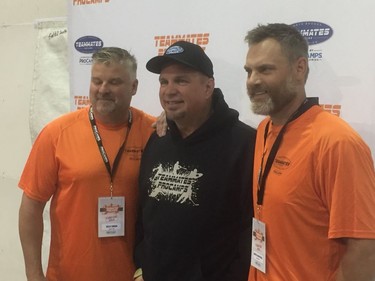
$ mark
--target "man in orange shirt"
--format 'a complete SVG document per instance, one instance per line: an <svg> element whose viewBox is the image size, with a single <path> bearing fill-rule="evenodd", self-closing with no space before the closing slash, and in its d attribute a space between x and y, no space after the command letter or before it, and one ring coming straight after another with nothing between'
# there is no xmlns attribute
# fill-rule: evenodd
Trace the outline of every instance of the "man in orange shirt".
<svg viewBox="0 0 375 281"><path fill-rule="evenodd" d="M308 74L308 46L302 35L291 26L284 24L259 25L247 33L246 40L249 46L245 66L247 74L247 88L254 113L269 116L258 126L254 163L254 197L255 217L253 221L252 267L250 271L249 281L375 281L375 172L370 150L358 134L340 118L325 111L312 101L306 98L305 85Z"/></svg>
<svg viewBox="0 0 375 281"><path fill-rule="evenodd" d="M134 271L133 254L138 198L138 179L140 160L143 149L153 130L152 125L154 118L137 109L130 106L132 96L136 94L138 82L136 76L137 63L135 57L122 48L103 48L93 55L90 90L91 107L69 113L51 122L42 130L34 144L18 185L24 190L19 216L19 231L24 254L27 278L34 281L43 280L55 281L59 280L100 281L132 281ZM49 261L46 276L44 275L41 263L41 247L43 232L43 211L46 203L50 198L51 238Z"/></svg>

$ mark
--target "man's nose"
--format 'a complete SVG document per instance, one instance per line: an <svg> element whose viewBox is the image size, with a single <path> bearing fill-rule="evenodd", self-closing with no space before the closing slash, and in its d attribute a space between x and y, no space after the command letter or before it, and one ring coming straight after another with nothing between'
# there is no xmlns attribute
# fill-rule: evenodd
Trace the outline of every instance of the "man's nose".
<svg viewBox="0 0 375 281"><path fill-rule="evenodd" d="M174 83L169 83L165 84L162 88L162 90L163 94L170 95L175 94L176 92L176 87Z"/></svg>
<svg viewBox="0 0 375 281"><path fill-rule="evenodd" d="M257 72L254 71L254 72L248 74L247 81L247 85L250 86L255 85L260 83L260 78Z"/></svg>
<svg viewBox="0 0 375 281"><path fill-rule="evenodd" d="M109 87L108 83L103 82L100 86L99 88L99 92L102 93L107 93L109 91Z"/></svg>

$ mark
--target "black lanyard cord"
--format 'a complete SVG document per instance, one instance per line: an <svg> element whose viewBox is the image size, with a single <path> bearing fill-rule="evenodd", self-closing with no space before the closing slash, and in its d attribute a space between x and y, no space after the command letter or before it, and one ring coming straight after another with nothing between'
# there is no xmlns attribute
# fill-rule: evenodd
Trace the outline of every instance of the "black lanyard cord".
<svg viewBox="0 0 375 281"><path fill-rule="evenodd" d="M127 142L132 123L132 113L130 109L129 110L128 127L126 133L125 139L120 148L115 158L112 169L111 168L108 156L102 142L102 139L99 133L98 127L97 127L95 119L93 112L92 106L91 105L89 112L89 118L93 133L99 149L100 155L101 153L102 158L107 170L110 177L111 183L111 198L112 196L112 182L120 160Z"/></svg>
<svg viewBox="0 0 375 281"><path fill-rule="evenodd" d="M284 134L287 126L290 122L296 119L309 109L314 105L318 105L318 102L316 98L307 98L300 106L290 117L281 129L272 147L266 162L265 166L264 171L262 171L265 152L263 153L261 161L261 165L259 170L258 179L257 202L258 205L262 205L265 191L265 185L267 177L270 171L278 150L279 150L282 140ZM270 123L270 120L265 127L264 138L264 148L265 146L267 137Z"/></svg>

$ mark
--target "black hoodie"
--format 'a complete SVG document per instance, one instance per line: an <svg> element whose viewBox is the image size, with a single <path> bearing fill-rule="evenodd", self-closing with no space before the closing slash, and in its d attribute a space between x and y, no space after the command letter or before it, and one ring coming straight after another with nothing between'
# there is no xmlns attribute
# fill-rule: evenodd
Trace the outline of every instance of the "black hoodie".
<svg viewBox="0 0 375 281"><path fill-rule="evenodd" d="M137 266L142 268L144 281L247 281L250 257L251 219L253 215L252 202L252 184L253 152L255 141L255 130L238 120L238 112L228 107L219 88L217 87L214 91L212 105L213 113L203 125L186 138L182 138L175 123L168 120L169 129L166 136L160 138L155 134L150 137L142 157L140 173L140 212L135 259Z"/></svg>

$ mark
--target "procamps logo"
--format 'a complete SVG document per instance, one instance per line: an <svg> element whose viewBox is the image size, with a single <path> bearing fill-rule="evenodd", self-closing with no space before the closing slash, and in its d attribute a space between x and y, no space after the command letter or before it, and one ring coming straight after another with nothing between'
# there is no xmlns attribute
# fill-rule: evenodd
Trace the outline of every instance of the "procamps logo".
<svg viewBox="0 0 375 281"><path fill-rule="evenodd" d="M309 61L321 61L323 58L323 50L321 49L316 49L310 48L308 53L308 57Z"/></svg>
<svg viewBox="0 0 375 281"><path fill-rule="evenodd" d="M100 38L93 36L85 36L76 40L74 46L75 44L75 49L79 52L86 54L90 54L95 52L103 47L103 42Z"/></svg>
<svg viewBox="0 0 375 281"><path fill-rule="evenodd" d="M301 34L305 37L309 45L312 45L321 43L329 39L333 34L333 29L328 25L320 22L310 21L306 21L304 22L300 22L292 24L292 26L299 30Z"/></svg>

